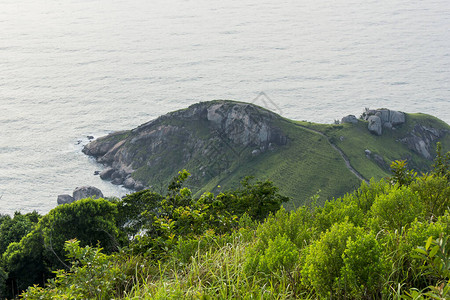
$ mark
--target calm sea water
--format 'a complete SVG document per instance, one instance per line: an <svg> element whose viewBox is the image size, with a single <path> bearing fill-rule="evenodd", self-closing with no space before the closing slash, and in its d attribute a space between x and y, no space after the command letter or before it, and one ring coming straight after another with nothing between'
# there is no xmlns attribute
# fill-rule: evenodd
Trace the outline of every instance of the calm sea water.
<svg viewBox="0 0 450 300"><path fill-rule="evenodd" d="M448 0L409 1L371 1L339 0L333 1L291 0L193 0L189 1L159 0L0 0L0 213L27 212L34 210L44 213L55 207L57 194L70 193L79 185L96 185L107 195L121 196L128 191L101 181L93 172L102 168L81 153L81 145L87 142L87 135L101 136L113 130L129 129L167 112L185 107L196 102L215 99L231 99L252 102L260 92L265 92L275 104L274 108L284 116L295 119L331 123L347 114L360 114L365 107L387 107L408 112L425 112L437 116L450 124L450 5Z"/></svg>

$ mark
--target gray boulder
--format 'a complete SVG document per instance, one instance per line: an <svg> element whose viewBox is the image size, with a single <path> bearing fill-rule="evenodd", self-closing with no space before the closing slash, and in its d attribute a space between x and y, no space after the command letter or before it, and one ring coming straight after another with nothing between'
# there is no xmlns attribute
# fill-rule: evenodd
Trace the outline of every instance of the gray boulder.
<svg viewBox="0 0 450 300"><path fill-rule="evenodd" d="M358 122L358 118L357 120L356 116L352 115L348 115L346 116L341 119L341 123L348 123L357 124Z"/></svg>
<svg viewBox="0 0 450 300"><path fill-rule="evenodd" d="M58 195L57 199L57 203L58 205L67 204L74 202L76 200L73 197L67 194L61 194L63 195Z"/></svg>
<svg viewBox="0 0 450 300"><path fill-rule="evenodd" d="M99 198L103 198L104 196L100 189L97 188L92 186L84 186L82 187L77 187L73 192L73 197L74 201L80 200L81 199L93 197L95 199Z"/></svg>
<svg viewBox="0 0 450 300"><path fill-rule="evenodd" d="M112 184L117 185L122 185L124 181L123 178L119 177L118 178L114 178L111 182Z"/></svg>
<svg viewBox="0 0 450 300"><path fill-rule="evenodd" d="M394 126L400 125L404 123L405 123L405 115L403 112L395 111L391 111L390 116L390 123Z"/></svg>
<svg viewBox="0 0 450 300"><path fill-rule="evenodd" d="M136 184L135 180L130 176L131 177L126 178L124 182L123 181L123 186L126 188L130 189L134 189Z"/></svg>
<svg viewBox="0 0 450 300"><path fill-rule="evenodd" d="M106 168L106 169L100 172L100 174L99 174L101 179L106 180L111 178L111 175L116 171L112 168Z"/></svg>
<svg viewBox="0 0 450 300"><path fill-rule="evenodd" d="M382 125L381 118L378 116L373 115L369 117L368 122L368 129L370 132L379 136L382 134Z"/></svg>

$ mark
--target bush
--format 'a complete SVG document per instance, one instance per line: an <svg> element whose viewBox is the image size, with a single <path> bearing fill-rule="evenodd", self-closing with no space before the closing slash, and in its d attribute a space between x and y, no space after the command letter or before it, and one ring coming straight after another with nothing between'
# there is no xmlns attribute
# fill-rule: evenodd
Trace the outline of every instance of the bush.
<svg viewBox="0 0 450 300"><path fill-rule="evenodd" d="M381 292L387 269L387 265L383 258L382 249L375 237L373 233L368 233L357 237L355 240L348 239L346 247L343 256L344 266L341 271L341 282L347 285L353 298L358 299L366 298L365 299L381 298Z"/></svg>
<svg viewBox="0 0 450 300"><path fill-rule="evenodd" d="M303 281L304 284L313 288L317 295L325 298L339 295L344 293L344 287L342 282L340 282L343 267L345 266L343 258L343 255L349 241L354 239L363 234L363 230L348 222L335 224L325 233L321 237L321 238L310 245L306 256L302 271Z"/></svg>
<svg viewBox="0 0 450 300"><path fill-rule="evenodd" d="M125 279L125 275L117 265L115 265L113 259L109 256L102 253L100 248L94 248L87 246L82 248L79 241L73 240L66 242L64 248L68 253L67 257L71 260L71 267L69 271L59 270L56 273L56 278L49 281L46 289L35 286L28 289L22 296L27 299L49 299L53 298L64 299L109 299L114 298L116 289Z"/></svg>
<svg viewBox="0 0 450 300"><path fill-rule="evenodd" d="M417 193L419 199L422 203L424 207L425 211L425 218L432 220L436 220L440 216L444 214L449 207L450 203L450 185L448 180L446 177L437 175L425 175L418 178L410 185L411 191Z"/></svg>
<svg viewBox="0 0 450 300"><path fill-rule="evenodd" d="M423 214L424 207L423 203L419 200L419 196L408 187L395 185L387 194L382 194L377 197L371 208L370 213L372 217L371 224L374 231L377 232L382 229L389 230L398 230L414 221L416 218L423 219L424 213Z"/></svg>
<svg viewBox="0 0 450 300"><path fill-rule="evenodd" d="M282 271L291 272L298 260L299 256L299 252L296 247L286 236L279 235L273 240L269 241L268 247L260 258L259 261L259 269L267 274L271 273L275 273L282 270Z"/></svg>

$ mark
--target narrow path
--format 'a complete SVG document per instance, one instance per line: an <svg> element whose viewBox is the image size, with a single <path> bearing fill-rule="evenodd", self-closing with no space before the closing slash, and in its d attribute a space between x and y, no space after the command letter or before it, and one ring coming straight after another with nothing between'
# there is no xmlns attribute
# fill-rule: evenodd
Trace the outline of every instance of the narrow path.
<svg viewBox="0 0 450 300"><path fill-rule="evenodd" d="M369 184L369 181L360 174L357 170L352 167L350 162L348 158L343 151L330 141L329 137L327 136L323 133L319 131L299 124L295 124L295 125L304 129L311 132L318 134L322 136L326 139L333 149L335 149L341 156L345 162L346 165L350 172L352 172L356 177L362 181L364 181Z"/></svg>

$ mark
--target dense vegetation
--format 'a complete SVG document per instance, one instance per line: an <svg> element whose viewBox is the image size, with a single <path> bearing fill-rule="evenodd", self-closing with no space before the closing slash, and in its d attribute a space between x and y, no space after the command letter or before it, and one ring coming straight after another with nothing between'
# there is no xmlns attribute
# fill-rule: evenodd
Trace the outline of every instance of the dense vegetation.
<svg viewBox="0 0 450 300"><path fill-rule="evenodd" d="M1 287L3 296L12 297L18 294L27 299L183 299L331 299L444 299L450 297L450 253L448 242L450 234L450 152L445 155L438 149L433 171L420 175L409 169L403 160L392 163L393 176L363 184L355 191L340 198L329 200L322 206L317 205L318 196L311 198L307 205L288 212L280 206L289 199L280 195L272 182L244 179L239 189L214 195L209 192L195 198L183 184L190 174L184 170L172 181L164 195L147 190L129 195L123 199L99 200L87 199L60 206L44 216L16 213L14 217L3 216L0 221L0 249L2 253Z"/></svg>

